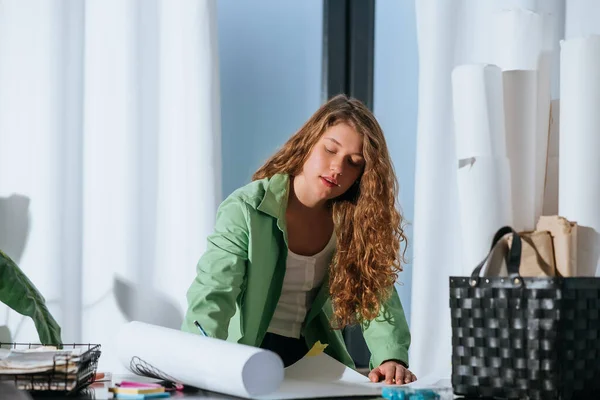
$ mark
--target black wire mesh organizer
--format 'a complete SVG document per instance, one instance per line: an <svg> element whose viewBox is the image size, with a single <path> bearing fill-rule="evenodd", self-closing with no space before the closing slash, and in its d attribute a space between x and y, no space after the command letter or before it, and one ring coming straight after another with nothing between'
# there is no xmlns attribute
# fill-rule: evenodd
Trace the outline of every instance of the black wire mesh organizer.
<svg viewBox="0 0 600 400"><path fill-rule="evenodd" d="M0 374L0 381L10 381L19 389L37 393L52 392L59 392L67 394L78 392L94 382L99 358L101 354L101 346L97 344L64 344L56 347L61 350L80 349L81 353L77 355L67 354L58 354L53 356L53 366L48 370L41 372L6 374ZM0 349L12 349L21 350L32 349L44 345L31 343L0 343Z"/></svg>

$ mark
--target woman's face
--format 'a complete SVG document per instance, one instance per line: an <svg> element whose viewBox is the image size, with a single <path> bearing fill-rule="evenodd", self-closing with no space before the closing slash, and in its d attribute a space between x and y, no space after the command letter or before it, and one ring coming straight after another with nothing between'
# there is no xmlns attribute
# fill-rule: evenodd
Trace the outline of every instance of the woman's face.
<svg viewBox="0 0 600 400"><path fill-rule="evenodd" d="M305 181L305 188L312 192L310 197L322 200L329 200L344 194L360 177L366 164L362 153L363 143L362 136L351 126L345 123L339 123L326 130L313 148L303 167L301 175Z"/></svg>

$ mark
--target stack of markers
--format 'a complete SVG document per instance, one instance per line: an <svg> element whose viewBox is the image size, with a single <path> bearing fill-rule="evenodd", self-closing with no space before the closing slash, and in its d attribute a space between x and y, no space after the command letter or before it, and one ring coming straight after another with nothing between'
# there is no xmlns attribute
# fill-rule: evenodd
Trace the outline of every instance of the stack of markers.
<svg viewBox="0 0 600 400"><path fill-rule="evenodd" d="M113 393L115 398L126 399L142 399L140 400L149 399L162 398L169 397L171 394L165 391L165 387L159 384L123 381L115 387L110 388L109 391Z"/></svg>

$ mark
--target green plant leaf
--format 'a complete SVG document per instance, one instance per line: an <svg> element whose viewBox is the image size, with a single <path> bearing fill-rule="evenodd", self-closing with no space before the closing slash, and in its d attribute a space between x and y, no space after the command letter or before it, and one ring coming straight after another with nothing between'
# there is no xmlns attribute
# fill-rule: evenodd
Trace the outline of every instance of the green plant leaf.
<svg viewBox="0 0 600 400"><path fill-rule="evenodd" d="M12 260L0 250L0 300L12 309L21 314L32 318L36 327L41 343L46 344L54 344L61 345L61 328L55 320L46 306L44 297L40 293L35 286Z"/></svg>

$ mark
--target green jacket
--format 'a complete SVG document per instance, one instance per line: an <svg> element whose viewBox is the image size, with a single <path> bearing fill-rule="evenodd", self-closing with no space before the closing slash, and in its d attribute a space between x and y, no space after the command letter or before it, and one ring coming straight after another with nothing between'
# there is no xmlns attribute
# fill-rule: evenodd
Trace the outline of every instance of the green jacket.
<svg viewBox="0 0 600 400"><path fill-rule="evenodd" d="M271 178L254 181L231 194L218 208L215 230L208 238L207 248L197 264L197 275L187 293L188 309L182 327L184 331L201 334L194 324L194 320L198 321L209 336L243 344L259 347L269 326L281 293L285 271L288 250L286 222L285 218L290 178L286 175L276 175ZM382 308L379 317L362 325L363 334L371 353L370 368L374 367L389 359L397 359L407 364L410 335L402 306L396 290ZM345 346L341 331L331 329L329 322L333 312L326 277L306 317L302 333L309 349L318 341L328 345L325 352L339 361L353 368L354 364Z"/></svg>

